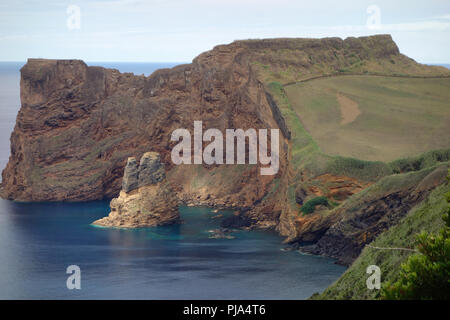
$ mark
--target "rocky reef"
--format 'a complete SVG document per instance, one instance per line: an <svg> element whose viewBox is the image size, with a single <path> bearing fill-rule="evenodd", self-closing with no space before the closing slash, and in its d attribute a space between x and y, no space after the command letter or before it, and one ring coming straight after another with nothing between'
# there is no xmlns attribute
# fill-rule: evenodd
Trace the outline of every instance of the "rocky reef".
<svg viewBox="0 0 450 320"><path fill-rule="evenodd" d="M178 200L175 194L166 179L164 166L161 162L159 154L154 152L147 152L142 157L138 166L136 159L133 157L129 157L125 167L122 185L122 189L118 197L111 200L110 205L111 211L108 216L93 222L94 225L109 227L115 227L130 228L165 225L179 222L180 218L178 210Z"/></svg>

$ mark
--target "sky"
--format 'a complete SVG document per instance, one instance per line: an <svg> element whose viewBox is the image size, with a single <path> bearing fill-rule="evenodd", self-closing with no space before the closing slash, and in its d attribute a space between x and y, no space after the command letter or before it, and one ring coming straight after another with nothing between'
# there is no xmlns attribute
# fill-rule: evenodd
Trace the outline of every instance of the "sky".
<svg viewBox="0 0 450 320"><path fill-rule="evenodd" d="M0 61L24 61L28 58L82 59L86 61L172 62L189 62L199 54L219 44L225 44L240 39L287 37L305 37L310 38L361 36L390 33L402 52L421 63L450 63L450 0L407 1L401 0L378 1L318 0L299 1L291 0L72 0L0 0Z"/></svg>

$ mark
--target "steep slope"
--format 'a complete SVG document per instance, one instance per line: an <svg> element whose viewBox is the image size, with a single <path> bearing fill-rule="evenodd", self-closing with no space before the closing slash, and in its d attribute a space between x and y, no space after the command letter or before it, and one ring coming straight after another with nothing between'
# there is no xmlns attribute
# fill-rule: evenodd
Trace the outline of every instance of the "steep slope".
<svg viewBox="0 0 450 320"><path fill-rule="evenodd" d="M173 165L170 160L170 151L175 143L169 141L172 131L179 128L192 129L194 120L202 120L206 129L210 127L225 131L225 128L277 128L262 88L251 78L246 64L232 63L236 53L218 54L212 57L200 56L194 64L156 72L149 78L96 67L88 67L81 61L30 60L22 69L21 90L22 107L18 115L16 126L11 138L11 158L3 174L3 195L8 199L39 201L83 201L116 196L119 191L124 164L129 156L139 157L147 150L155 150L161 153L163 161L170 169ZM250 206L257 197L261 197L270 178L262 179L255 166L248 168L250 179L257 187L249 192L243 192L239 199L240 188L230 193L229 203L235 203L241 206ZM238 176L229 175L228 187L236 189L239 184L234 181ZM219 60L211 67L206 67L215 59Z"/></svg>
<svg viewBox="0 0 450 320"><path fill-rule="evenodd" d="M412 252L401 250L381 250L370 247L366 247L358 258L344 274L333 284L322 293L318 295L315 295L311 298L318 299L373 299L379 297L379 290L371 290L367 289L366 282L367 277L366 268L370 265L376 265L380 267L382 284L389 281L394 283L398 278L401 264L405 262L407 258ZM435 233L443 226L442 214L448 206L444 195L450 191L450 185L446 183L437 188L423 201L417 206L410 210L406 217L400 221L397 225L380 234L370 245L374 247L385 248L413 248L417 234L423 231Z"/></svg>
<svg viewBox="0 0 450 320"><path fill-rule="evenodd" d="M301 244L305 238L310 242L315 242L314 244L300 247L300 251L316 254L324 255L335 258L342 264L350 265L359 255L364 246L372 241L381 233L395 225L407 214L409 210L422 201L438 186L445 182L449 166L448 163L412 172L388 176L380 180L361 192L352 196L340 206L330 212L328 219L308 231L303 230L296 241ZM311 233L317 235L317 229L323 233L315 238L311 238Z"/></svg>

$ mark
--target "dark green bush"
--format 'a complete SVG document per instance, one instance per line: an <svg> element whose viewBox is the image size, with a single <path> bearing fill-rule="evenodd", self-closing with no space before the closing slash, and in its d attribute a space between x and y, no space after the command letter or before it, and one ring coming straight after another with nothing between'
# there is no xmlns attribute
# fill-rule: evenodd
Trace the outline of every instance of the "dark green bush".
<svg viewBox="0 0 450 320"><path fill-rule="evenodd" d="M401 300L406 299L419 300L424 299L429 300L433 299L442 300L450 300L450 204L447 209L443 214L444 225L438 234L433 234L422 232L417 239L417 248L420 254L414 254L410 256L405 264L403 264L400 273L400 279L396 282L392 284L388 282L383 288L382 295L383 299ZM450 193L447 193L447 202L450 203ZM447 179L450 180L450 171Z"/></svg>
<svg viewBox="0 0 450 320"><path fill-rule="evenodd" d="M320 197L316 197L308 201L301 207L300 211L304 213L305 214L310 214L314 212L315 210L315 206L319 205L323 205L328 206L329 204L328 200L327 198L323 196L318 196Z"/></svg>

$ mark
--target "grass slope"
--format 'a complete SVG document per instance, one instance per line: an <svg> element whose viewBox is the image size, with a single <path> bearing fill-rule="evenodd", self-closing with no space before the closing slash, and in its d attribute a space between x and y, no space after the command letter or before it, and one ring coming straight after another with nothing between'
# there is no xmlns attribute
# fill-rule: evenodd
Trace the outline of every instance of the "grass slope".
<svg viewBox="0 0 450 320"><path fill-rule="evenodd" d="M439 162L445 162L450 160L450 142L446 144L446 149L429 151L419 155L405 157L389 162L361 160L357 158L346 156L336 156L330 155L323 151L321 147L306 129L295 111L287 94L283 86L277 82L272 82L267 87L274 98L291 132L290 151L292 167L297 173L304 170L312 176L317 176L321 174L328 173L339 175L343 175L364 181L376 181L385 176L395 173L402 173L412 171L416 171L434 165ZM353 145L353 140L349 139L348 144Z"/></svg>
<svg viewBox="0 0 450 320"><path fill-rule="evenodd" d="M360 181L374 182L386 176L396 173L401 173L420 170L427 167L432 166L440 162L445 162L450 160L450 143L447 144L447 149L429 151L420 155L401 158L390 162L361 160L356 158L337 155L330 155L324 152L320 146L306 129L297 113L294 109L282 83L272 82L266 87L272 95L291 133L291 139L289 145L290 163L293 170L293 176L290 180L289 190L294 190L297 184L302 180L305 173L311 177L318 176L322 174L329 173L337 175L342 175L356 179ZM289 202L295 204L295 196L294 192L290 192L287 196ZM353 144L354 139L350 138L348 144Z"/></svg>
<svg viewBox="0 0 450 320"><path fill-rule="evenodd" d="M370 247L366 247L358 258L344 274L334 283L321 294L316 294L311 297L313 299L374 299L379 297L380 290L369 290L366 286L366 280L368 276L365 269L370 265L376 265L380 267L382 284L388 281L394 282L398 279L401 264L404 263L411 252L395 250L378 250ZM444 196L446 192L450 191L450 184L447 183L440 186L433 191L426 200L411 210L405 218L397 224L377 237L370 245L380 247L392 247L413 248L417 234L423 231L435 233L443 226L442 214L447 207L447 203Z"/></svg>
<svg viewBox="0 0 450 320"><path fill-rule="evenodd" d="M339 76L313 80L285 87L286 94L292 108L291 113L299 118L303 127L308 131L321 150L327 154L374 161L388 161L450 146L450 78L406 78L375 76Z"/></svg>

